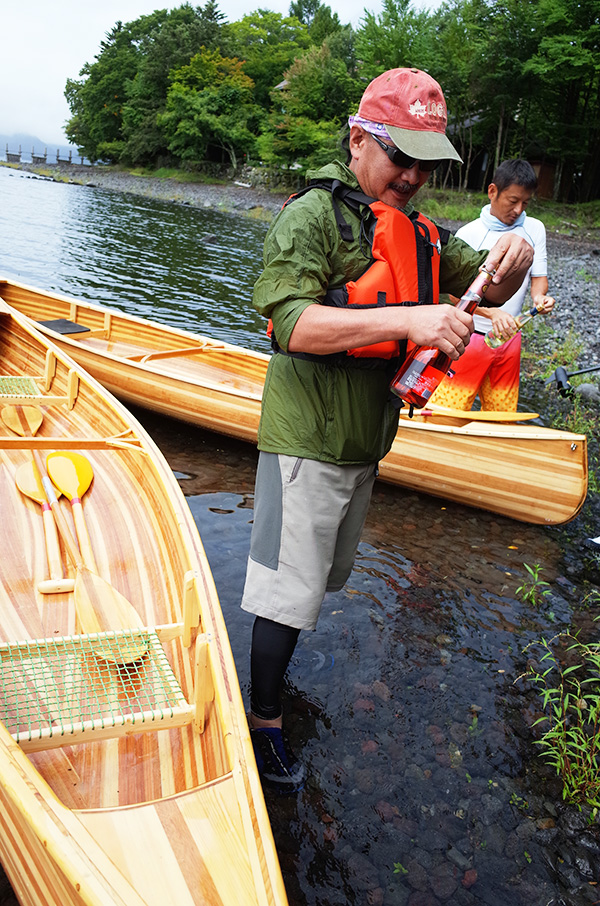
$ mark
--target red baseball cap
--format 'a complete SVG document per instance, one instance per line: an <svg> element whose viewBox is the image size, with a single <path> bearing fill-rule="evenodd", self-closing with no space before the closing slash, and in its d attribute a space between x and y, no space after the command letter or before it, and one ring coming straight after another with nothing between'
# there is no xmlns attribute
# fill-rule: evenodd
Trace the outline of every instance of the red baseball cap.
<svg viewBox="0 0 600 906"><path fill-rule="evenodd" d="M370 82L363 95L357 112L360 117L378 123L383 123L396 146L411 157L428 160L445 159L462 160L445 134L447 122L447 108L440 84L425 72L410 68L397 68L385 72Z"/></svg>

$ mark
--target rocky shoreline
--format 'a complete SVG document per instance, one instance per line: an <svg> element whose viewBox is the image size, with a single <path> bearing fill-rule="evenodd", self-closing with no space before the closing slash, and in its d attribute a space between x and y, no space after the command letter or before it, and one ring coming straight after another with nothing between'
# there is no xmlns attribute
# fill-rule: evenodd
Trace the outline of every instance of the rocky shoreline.
<svg viewBox="0 0 600 906"><path fill-rule="evenodd" d="M62 163L52 166L21 163L18 168L40 177L53 179L57 181L141 196L169 202L204 208L212 208L225 212L257 215L264 211L264 218L269 219L278 211L289 194L285 192L272 192L265 188L253 187L242 182L210 183L183 182L176 179L134 175L113 167L97 166L92 167Z"/></svg>

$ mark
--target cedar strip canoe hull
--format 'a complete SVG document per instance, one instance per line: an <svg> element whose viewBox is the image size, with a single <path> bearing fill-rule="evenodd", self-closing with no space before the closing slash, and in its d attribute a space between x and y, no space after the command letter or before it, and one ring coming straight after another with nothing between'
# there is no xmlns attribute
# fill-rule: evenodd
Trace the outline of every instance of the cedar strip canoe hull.
<svg viewBox="0 0 600 906"><path fill-rule="evenodd" d="M0 408L25 402L13 379L31 376L39 392L28 402L43 412L43 422L34 438L16 438L0 421L0 507L6 532L0 575L0 859L21 903L33 906L113 906L194 906L198 904L287 905L287 900L255 762L231 650L210 569L188 506L165 459L140 424L100 385L33 328L27 319L0 302ZM79 632L73 591L43 595L38 586L49 577L41 506L16 489L16 471L37 450L43 459L54 439L88 457L95 475L82 503L99 575L129 601L152 636L166 667L155 668L150 647L134 665L121 667L96 655L98 640ZM185 704L180 708L138 704L146 693L152 701L162 695L163 674ZM95 694L101 717L93 725L74 717ZM76 575L61 542L61 563L65 579ZM66 521L74 528L69 501L58 502ZM87 653L69 653L77 644L88 645Z"/></svg>
<svg viewBox="0 0 600 906"><path fill-rule="evenodd" d="M42 326L41 330L120 399L219 433L256 443L260 404L269 356L57 294L46 293L9 280L0 280L0 296L35 322L65 319L90 328L87 333L62 334ZM425 418L402 419L392 449L380 465L380 478L387 482L534 524L559 524L572 520L582 507L587 493L587 437L535 426L472 422L467 412L463 420L435 414Z"/></svg>

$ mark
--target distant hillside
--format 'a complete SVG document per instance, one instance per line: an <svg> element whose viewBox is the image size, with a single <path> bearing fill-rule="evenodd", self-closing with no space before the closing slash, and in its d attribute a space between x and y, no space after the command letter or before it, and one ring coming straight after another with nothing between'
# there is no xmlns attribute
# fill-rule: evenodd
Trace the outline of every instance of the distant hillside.
<svg viewBox="0 0 600 906"><path fill-rule="evenodd" d="M7 145L9 152L16 153L21 149L21 160L25 162L31 162L32 148L36 155L43 156L46 150L48 162L56 162L57 150L61 160L67 160L71 151L74 163L79 160L76 147L71 145L46 142L36 136L22 133L15 133L11 135L0 133L0 159L6 160Z"/></svg>

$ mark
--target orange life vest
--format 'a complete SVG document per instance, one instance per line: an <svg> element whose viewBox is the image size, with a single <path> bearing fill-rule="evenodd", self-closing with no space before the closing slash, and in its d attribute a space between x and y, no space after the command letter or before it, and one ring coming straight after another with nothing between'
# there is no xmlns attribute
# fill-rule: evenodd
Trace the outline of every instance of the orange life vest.
<svg viewBox="0 0 600 906"><path fill-rule="evenodd" d="M437 304L439 300L439 276L442 239L447 243L449 232L440 229L430 220L418 212L408 216L404 212L333 180L321 180L312 183L288 200L285 205L312 188L327 188L331 191L335 215L342 238L347 241L352 238L351 228L342 215L337 203L338 199L355 211L366 204L370 209L368 235L371 246L372 260L360 277L340 287L329 288L321 304L338 307L368 309L389 305ZM347 361L349 356L359 359L390 359L406 356L407 346L405 341L386 341L348 350L340 356ZM298 357L321 361L339 360L340 355L322 356L300 353ZM272 334L272 321L268 330L275 351L281 351Z"/></svg>

